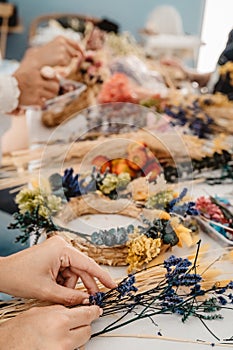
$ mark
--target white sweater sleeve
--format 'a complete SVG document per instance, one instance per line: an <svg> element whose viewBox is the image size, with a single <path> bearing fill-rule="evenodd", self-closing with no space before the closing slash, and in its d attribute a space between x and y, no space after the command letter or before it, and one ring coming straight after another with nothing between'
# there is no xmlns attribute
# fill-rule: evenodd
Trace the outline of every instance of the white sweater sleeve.
<svg viewBox="0 0 233 350"><path fill-rule="evenodd" d="M0 75L0 112L4 113L8 113L16 109L18 105L18 100L20 93L20 91L18 87L18 83L16 79L12 76L4 75Z"/></svg>

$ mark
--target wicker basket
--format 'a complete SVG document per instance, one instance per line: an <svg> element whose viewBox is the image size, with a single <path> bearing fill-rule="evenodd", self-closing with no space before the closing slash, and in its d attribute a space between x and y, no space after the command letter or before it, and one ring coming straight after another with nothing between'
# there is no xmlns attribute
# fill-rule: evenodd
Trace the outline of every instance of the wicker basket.
<svg viewBox="0 0 233 350"><path fill-rule="evenodd" d="M45 126L50 127L58 126L59 125L66 120L72 117L72 115L76 115L76 113L92 105L96 105L96 97L98 93L97 88L96 86L89 86L86 90L82 92L79 96L69 103L70 104L65 105L63 109L58 111L51 109L53 110L48 110L43 112L42 117L42 121Z"/></svg>

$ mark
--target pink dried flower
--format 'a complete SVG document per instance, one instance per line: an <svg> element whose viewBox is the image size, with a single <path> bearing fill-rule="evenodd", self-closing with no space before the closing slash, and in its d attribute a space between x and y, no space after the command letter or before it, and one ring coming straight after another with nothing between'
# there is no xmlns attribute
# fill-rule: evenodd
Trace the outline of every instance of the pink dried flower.
<svg viewBox="0 0 233 350"><path fill-rule="evenodd" d="M224 215L223 214L221 210L218 206L211 202L210 198L207 198L203 196L200 196L196 201L196 207L200 212L202 215L209 219L219 222L224 223L225 221Z"/></svg>

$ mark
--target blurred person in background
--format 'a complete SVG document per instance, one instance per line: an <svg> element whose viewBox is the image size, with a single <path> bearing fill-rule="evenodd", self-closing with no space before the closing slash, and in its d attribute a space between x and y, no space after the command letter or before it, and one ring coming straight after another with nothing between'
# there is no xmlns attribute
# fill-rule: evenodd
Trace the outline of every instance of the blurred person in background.
<svg viewBox="0 0 233 350"><path fill-rule="evenodd" d="M58 94L59 88L59 81L55 74L51 74L52 70L46 76L46 71L42 68L46 66L52 67L59 66L68 66L74 57L78 57L83 55L83 52L78 43L72 40L62 36L59 36L47 44L37 47L29 48L26 52L17 70L10 76L0 75L0 112L5 113L13 112L17 107L22 106L35 105L42 106L46 100L54 97Z"/></svg>
<svg viewBox="0 0 233 350"><path fill-rule="evenodd" d="M185 79L192 82L197 82L200 88L207 87L209 93L215 93L219 92L227 96L229 100L233 100L233 83L231 77L233 70L233 28L228 35L228 39L225 48L221 54L217 62L216 68L213 72L201 73L197 72L197 70L187 67L180 61L172 58L160 60L162 64L175 67L180 70L183 74Z"/></svg>
<svg viewBox="0 0 233 350"><path fill-rule="evenodd" d="M0 75L0 114L5 118L10 118L10 113L16 113L21 106L27 106L32 105L43 106L46 100L50 99L58 95L59 87L59 80L52 67L60 66L65 67L69 65L74 58L78 58L81 60L84 54L80 46L76 41L62 36L58 36L47 44L37 47L28 48L17 70L11 75ZM14 196L9 193L9 189L0 191L0 256L6 256L27 247L27 245L23 246L18 243L14 243L15 239L20 233L18 230L8 230L7 228L12 219L11 214L17 210L14 200Z"/></svg>

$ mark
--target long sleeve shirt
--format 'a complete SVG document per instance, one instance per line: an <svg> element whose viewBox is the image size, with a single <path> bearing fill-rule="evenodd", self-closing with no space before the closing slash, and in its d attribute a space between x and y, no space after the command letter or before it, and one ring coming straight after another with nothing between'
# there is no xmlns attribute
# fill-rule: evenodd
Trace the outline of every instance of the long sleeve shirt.
<svg viewBox="0 0 233 350"><path fill-rule="evenodd" d="M20 91L18 87L18 83L16 79L12 76L8 75L0 75L0 112L1 114L13 112L11 111L15 110L18 106L18 100L20 93Z"/></svg>

